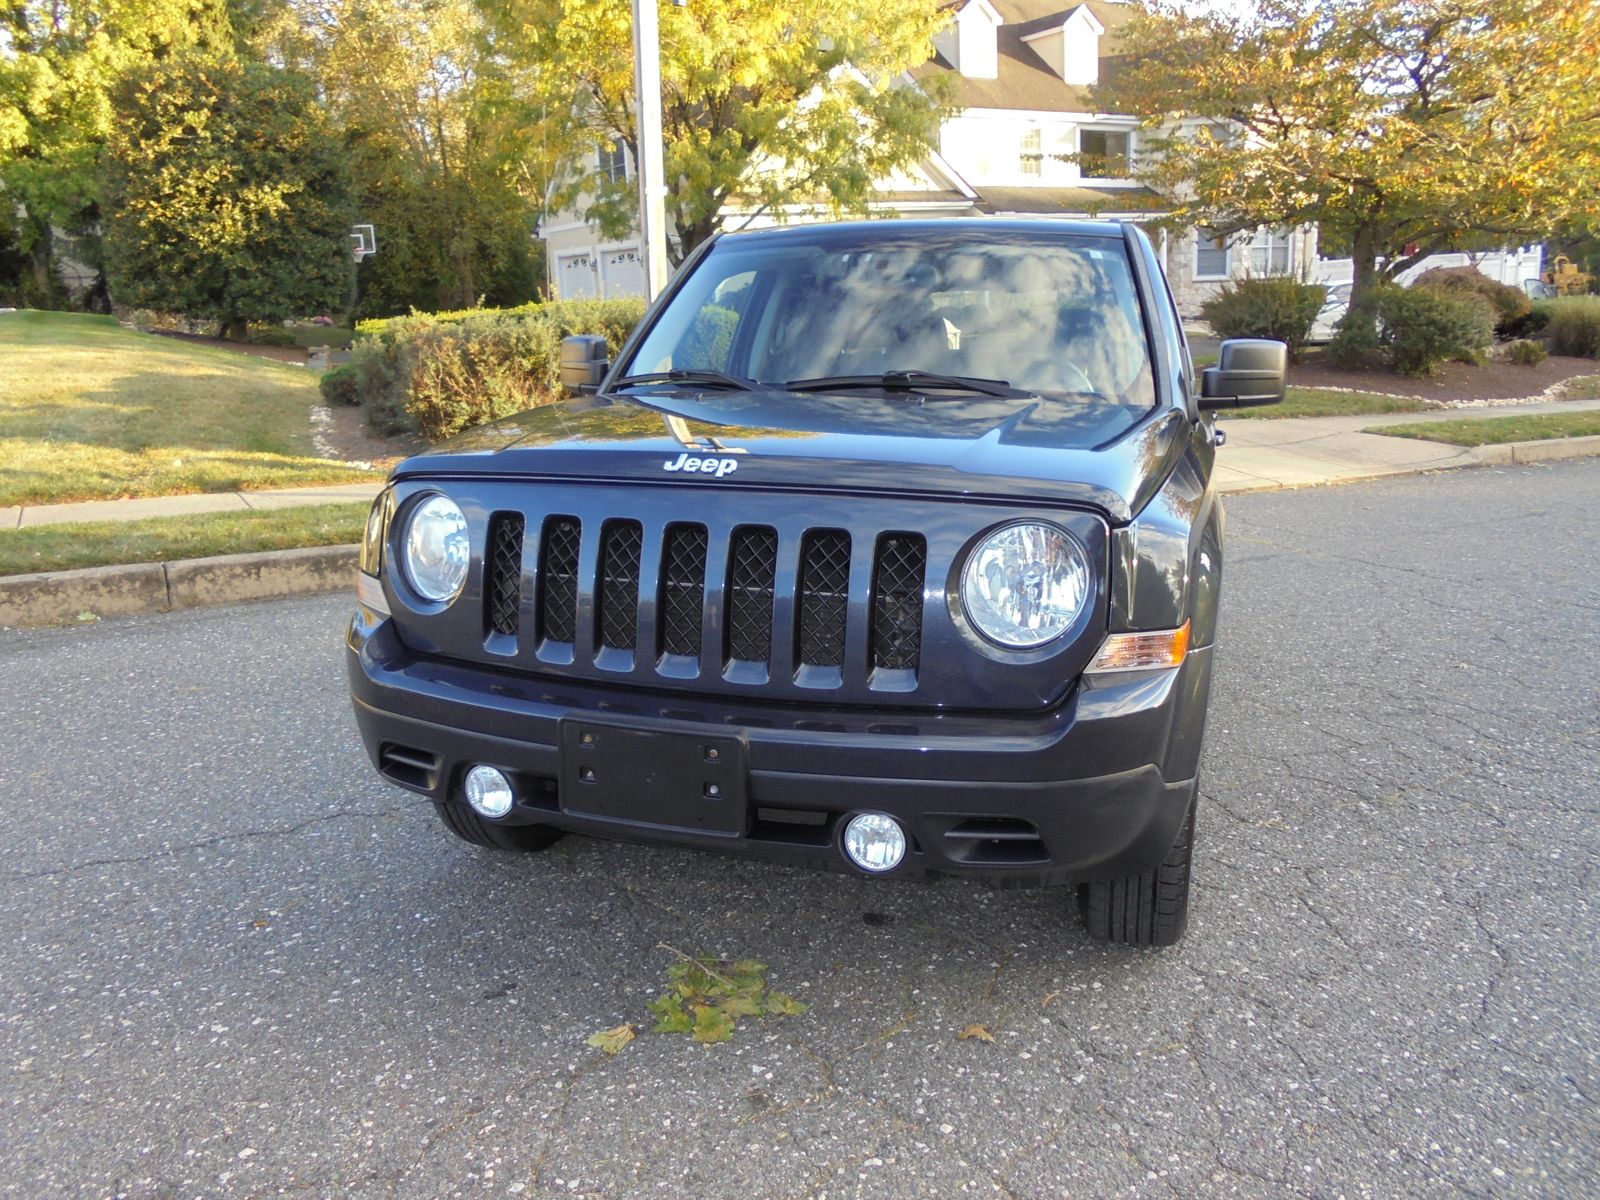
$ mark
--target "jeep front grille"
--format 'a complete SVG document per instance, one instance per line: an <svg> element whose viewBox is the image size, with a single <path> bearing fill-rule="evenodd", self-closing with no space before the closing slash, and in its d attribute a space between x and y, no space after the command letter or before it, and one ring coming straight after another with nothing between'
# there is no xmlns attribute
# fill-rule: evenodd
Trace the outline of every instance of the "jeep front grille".
<svg viewBox="0 0 1600 1200"><path fill-rule="evenodd" d="M582 528L575 518L553 515L544 522L540 555L538 601L537 605L539 637L543 641L569 643L575 641L579 548Z"/></svg>
<svg viewBox="0 0 1600 1200"><path fill-rule="evenodd" d="M859 544L873 547L870 571L855 571L853 535L842 529L802 529L796 537L765 525L726 525L718 543L705 523L672 522L651 532L638 520L611 517L587 525L572 516L549 516L538 526L540 545L524 555L524 515L501 512L491 517L484 563L485 635L517 636L525 617L523 561L537 562L531 587L534 662L631 670L636 653L607 658L609 652L648 649L640 665L679 680L717 674L732 682L763 683L774 669L790 671L804 688L837 687L846 673L902 672L896 691L913 686L920 657L927 553L922 535L894 532ZM851 642L852 579L867 585L865 629ZM793 591L792 601L779 603L782 578ZM598 534L598 545L584 546L591 529ZM718 635L708 644L703 634L709 627Z"/></svg>
<svg viewBox="0 0 1600 1200"><path fill-rule="evenodd" d="M518 632L521 591L521 561L525 521L522 513L496 513L491 521L487 556L489 585L485 592L488 624L493 631L505 635L514 635Z"/></svg>

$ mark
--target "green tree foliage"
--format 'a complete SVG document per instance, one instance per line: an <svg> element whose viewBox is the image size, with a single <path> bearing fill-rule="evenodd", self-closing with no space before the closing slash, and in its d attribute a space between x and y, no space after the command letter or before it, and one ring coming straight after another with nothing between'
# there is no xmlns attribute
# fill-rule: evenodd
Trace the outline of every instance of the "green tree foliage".
<svg viewBox="0 0 1600 1200"><path fill-rule="evenodd" d="M932 37L949 17L934 0L854 0L824 5L787 0L698 0L685 7L661 6L661 43L667 211L676 262L718 229L723 206L734 203L782 218L791 207L836 214L863 211L878 179L923 157L937 141L941 110L938 96L905 84L904 73L932 57ZM630 0L483 0L495 49L511 66L515 89L525 106L524 127L539 131L540 145L564 154L564 169L550 191L551 208L575 207L609 235L620 236L636 224L636 185L599 168L594 150L624 147L633 162L637 144Z"/></svg>
<svg viewBox="0 0 1600 1200"><path fill-rule="evenodd" d="M1141 171L1148 183L1179 196L1177 219L1231 230L1317 221L1329 245L1346 246L1354 262L1352 307L1367 313L1366 294L1432 252L1464 246L1535 240L1592 208L1600 163L1600 88L1594 86L1600 31L1593 0L1338 0L1263 0L1248 11L1220 7L1204 14L1170 0L1152 0L1151 11L1126 29L1127 66L1101 89L1101 107L1144 115L1152 132Z"/></svg>
<svg viewBox="0 0 1600 1200"><path fill-rule="evenodd" d="M347 132L350 174L359 218L376 226L380 253L360 264L358 312L365 317L486 303L510 306L536 297L543 280L542 258L534 236L541 177L534 174L538 159L527 156L526 134L507 118L505 85L483 39L483 22L476 0L286 0L257 41L271 55L314 72L322 85L331 117Z"/></svg>
<svg viewBox="0 0 1600 1200"><path fill-rule="evenodd" d="M341 150L316 103L315 83L304 75L256 63L191 55L155 63L131 76L117 95L117 116L107 158L108 218L106 232L108 272L117 299L131 305L221 321L235 329L252 320L270 321L347 308L350 300L349 211Z"/></svg>
<svg viewBox="0 0 1600 1200"><path fill-rule="evenodd" d="M98 159L113 122L111 93L120 79L141 65L186 46L227 47L233 38L224 0L11 0L0 8L0 194L21 210L10 239L28 261L19 283L20 298L37 307L55 307L62 302L55 264L57 236L66 235L75 257L95 267L99 250L93 235L102 211Z"/></svg>

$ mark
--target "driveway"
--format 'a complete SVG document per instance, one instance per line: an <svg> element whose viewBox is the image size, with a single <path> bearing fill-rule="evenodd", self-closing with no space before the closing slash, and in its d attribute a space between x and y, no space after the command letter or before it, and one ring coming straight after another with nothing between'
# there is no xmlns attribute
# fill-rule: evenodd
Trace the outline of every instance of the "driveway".
<svg viewBox="0 0 1600 1200"><path fill-rule="evenodd" d="M1594 660L1600 589L1588 549L1600 543L1600 461L1582 461L1240 497L1230 502L1227 596L1203 786L1197 907L1187 944L1163 954L1105 948L1081 935L1063 893L880 882L571 838L541 857L499 857L448 839L426 806L376 781L361 757L342 688L340 596L0 636L7 737L0 792L9 833L0 934L0 1196L451 1196L1591 1196L1600 1173L1600 966L1596 902L1600 754ZM591 1032L645 1019L672 957L660 944L758 958L811 1009L787 1020L748 1021L721 1047L647 1032L611 1060L584 1044ZM957 1036L981 1023L994 1041Z"/></svg>

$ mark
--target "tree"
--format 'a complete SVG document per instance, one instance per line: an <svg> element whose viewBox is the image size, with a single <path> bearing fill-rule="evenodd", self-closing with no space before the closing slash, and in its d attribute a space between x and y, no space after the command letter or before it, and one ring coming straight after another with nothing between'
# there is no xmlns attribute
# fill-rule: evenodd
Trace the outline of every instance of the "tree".
<svg viewBox="0 0 1600 1200"><path fill-rule="evenodd" d="M1600 94L1593 71L1600 54L1600 20L1593 0L1264 0L1249 14L1191 13L1169 0L1153 0L1150 11L1126 28L1126 67L1100 89L1101 108L1141 114L1154 132L1140 170L1146 182L1176 197L1174 220L1236 231L1267 225L1319 224L1325 243L1347 247L1354 264L1352 311L1363 311L1372 291L1434 251L1534 239L1555 231L1592 205L1600 168Z"/></svg>
<svg viewBox="0 0 1600 1200"><path fill-rule="evenodd" d="M340 144L326 127L311 79L295 72L234 59L186 56L154 64L131 77L117 95L117 118L107 156L108 221L105 235L108 271L114 293L120 302L222 322L235 334L249 320L276 320L348 308L351 288L350 216Z"/></svg>
<svg viewBox="0 0 1600 1200"><path fill-rule="evenodd" d="M360 308L364 315L384 315L412 308L467 307L481 298L511 305L534 297L542 280L533 233L542 179L533 185L520 132L501 118L497 66L484 47L482 19L475 0L287 0L261 41L275 59L297 64L319 77L331 117L346 133L353 193L363 220L377 225L381 252L360 267Z"/></svg>
<svg viewBox="0 0 1600 1200"><path fill-rule="evenodd" d="M0 201L22 209L14 233L16 245L29 261L20 294L30 304L49 306L61 303L55 261L57 235L82 235L76 254L87 261L99 259L95 234L102 210L98 160L113 121L111 94L121 77L156 58L188 46L225 47L233 42L229 13L223 0L14 0L0 11Z"/></svg>
<svg viewBox="0 0 1600 1200"><path fill-rule="evenodd" d="M670 254L676 263L720 228L721 212L730 201L782 217L789 205L840 213L863 211L878 181L895 169L914 164L936 145L942 112L939 95L909 84L905 73L932 57L932 39L949 16L934 0L855 0L825 5L789 0L696 0L692 5L662 9L661 62L668 221L676 238ZM566 151L564 170L550 191L551 207L577 207L611 237L636 226L637 198L633 180L597 164L594 149L622 150L637 164L630 0L484 0L496 49L522 71L520 93L529 114L526 126L544 130L544 144Z"/></svg>

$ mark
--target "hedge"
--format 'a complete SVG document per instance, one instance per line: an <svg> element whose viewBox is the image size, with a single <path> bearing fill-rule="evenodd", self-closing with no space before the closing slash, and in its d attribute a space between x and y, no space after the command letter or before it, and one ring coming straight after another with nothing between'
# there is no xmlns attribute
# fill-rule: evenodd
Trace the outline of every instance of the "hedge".
<svg viewBox="0 0 1600 1200"><path fill-rule="evenodd" d="M1497 310L1481 295L1462 295L1435 288L1405 288L1385 284L1345 315L1331 348L1334 359L1344 365L1357 367L1375 355L1400 375L1431 375L1439 364L1451 360L1478 362L1492 341Z"/></svg>
<svg viewBox="0 0 1600 1200"><path fill-rule="evenodd" d="M562 338L574 334L604 334L613 356L644 313L643 299L607 301L573 301L521 306L512 309L423 314L360 323L352 352L353 395L379 433L418 431L431 440L556 400L563 394L559 381L559 345Z"/></svg>
<svg viewBox="0 0 1600 1200"><path fill-rule="evenodd" d="M1267 338L1286 342L1293 357L1302 347L1325 303L1327 289L1322 285L1304 283L1290 277L1248 278L1225 285L1201 306L1201 315L1219 338Z"/></svg>
<svg viewBox="0 0 1600 1200"><path fill-rule="evenodd" d="M1438 290L1454 296L1479 296L1493 306L1496 315L1495 332L1502 338L1520 336L1524 330L1524 323L1533 311L1532 301L1522 289L1494 281L1471 266L1432 268L1418 276L1411 286Z"/></svg>
<svg viewBox="0 0 1600 1200"><path fill-rule="evenodd" d="M1546 331L1553 354L1579 357L1600 358L1600 296L1567 296L1540 302L1536 309L1547 317Z"/></svg>

